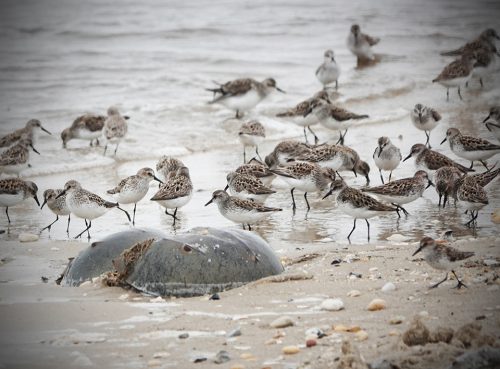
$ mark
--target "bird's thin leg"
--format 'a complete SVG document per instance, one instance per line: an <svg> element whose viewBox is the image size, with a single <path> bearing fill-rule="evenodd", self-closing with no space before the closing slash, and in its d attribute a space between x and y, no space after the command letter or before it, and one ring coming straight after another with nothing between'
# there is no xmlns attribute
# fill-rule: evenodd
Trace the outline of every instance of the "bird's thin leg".
<svg viewBox="0 0 500 369"><path fill-rule="evenodd" d="M11 222L8 212L8 207L6 207L6 213L9 225L11 224Z"/></svg>
<svg viewBox="0 0 500 369"><path fill-rule="evenodd" d="M392 171L390 171L388 182L392 181L391 180L392 175Z"/></svg>
<svg viewBox="0 0 500 369"><path fill-rule="evenodd" d="M258 147L256 145L256 154L260 161L263 162L265 161L261 158L261 157L258 151Z"/></svg>
<svg viewBox="0 0 500 369"><path fill-rule="evenodd" d="M461 95L460 85L458 88L458 93L460 100L464 100L463 99Z"/></svg>
<svg viewBox="0 0 500 369"><path fill-rule="evenodd" d="M448 196L445 192L443 204L443 208L445 208L445 206L448 200Z"/></svg>
<svg viewBox="0 0 500 369"><path fill-rule="evenodd" d="M445 278L441 281L429 287L429 289L437 288L440 284L444 283L448 278L448 274L447 272Z"/></svg>
<svg viewBox="0 0 500 369"><path fill-rule="evenodd" d="M119 142L117 142L114 152L114 155L116 155L119 144Z"/></svg>
<svg viewBox="0 0 500 369"><path fill-rule="evenodd" d="M137 203L134 204L133 215L133 219L132 223L135 227L135 223L136 207Z"/></svg>
<svg viewBox="0 0 500 369"><path fill-rule="evenodd" d="M295 188L293 188L291 189L292 203L292 208L294 213L295 213L296 207L296 205L294 197L294 192Z"/></svg>
<svg viewBox="0 0 500 369"><path fill-rule="evenodd" d="M449 88L447 88L447 101L449 101Z"/></svg>
<svg viewBox="0 0 500 369"><path fill-rule="evenodd" d="M335 83L335 89L337 92L338 88L338 80L336 80Z"/></svg>
<svg viewBox="0 0 500 369"><path fill-rule="evenodd" d="M366 225L367 223L368 235L368 241L370 241L370 225L368 220L366 219L365 218Z"/></svg>
<svg viewBox="0 0 500 369"><path fill-rule="evenodd" d="M354 231L356 227L356 223L357 219L355 217L354 222L354 224L352 229L349 234L347 238L349 241L350 243L350 237L353 232Z"/></svg>
<svg viewBox="0 0 500 369"><path fill-rule="evenodd" d="M490 168L489 168L484 160L480 160L480 163L486 168L488 172L492 169Z"/></svg>
<svg viewBox="0 0 500 369"><path fill-rule="evenodd" d="M51 227L54 223L58 221L59 219L58 215L56 215L56 220L55 220L47 226L41 229L40 232L40 233L44 231L42 230L48 229L48 230L50 234Z"/></svg>
<svg viewBox="0 0 500 369"><path fill-rule="evenodd" d="M459 289L462 287L469 288L459 279L454 270L452 270L453 275L454 275L457 280L458 283L457 284L454 288Z"/></svg>
<svg viewBox="0 0 500 369"><path fill-rule="evenodd" d="M439 197L438 208L442 207L441 206L441 203L442 195L440 192L438 195ZM443 207L444 209L444 204Z"/></svg>
<svg viewBox="0 0 500 369"><path fill-rule="evenodd" d="M70 213L68 216L67 229L66 231L69 236L69 227L71 219Z"/></svg>
<svg viewBox="0 0 500 369"><path fill-rule="evenodd" d="M307 197L307 191L306 193L305 191L304 196L307 206L307 211L311 210L310 209L310 207Z"/></svg>
<svg viewBox="0 0 500 369"><path fill-rule="evenodd" d="M75 239L79 238L84 234L82 233L88 232L89 227L90 229L90 223L91 225L90 221L88 224L87 219L83 219L85 220L86 228L80 233L76 236L74 237ZM88 233L89 239L90 237L90 233Z"/></svg>
<svg viewBox="0 0 500 369"><path fill-rule="evenodd" d="M106 142L104 149L103 155L105 156L107 151L108 144Z"/></svg>
<svg viewBox="0 0 500 369"><path fill-rule="evenodd" d="M303 130L303 131L305 139L305 142L307 145L308 141L307 135L306 131L306 127L304 125Z"/></svg>
<svg viewBox="0 0 500 369"><path fill-rule="evenodd" d="M246 163L246 149L244 145L243 149L243 153L244 161L242 162Z"/></svg>
<svg viewBox="0 0 500 369"><path fill-rule="evenodd" d="M479 79L481 87L482 89L484 87L483 82L481 76Z"/></svg>
<svg viewBox="0 0 500 369"><path fill-rule="evenodd" d="M429 139L430 141L430 133L429 135L428 131L424 131L424 132L426 136L426 141L425 145L430 148Z"/></svg>
<svg viewBox="0 0 500 369"><path fill-rule="evenodd" d="M472 161L471 160L471 164L469 168L470 169L474 168L473 167L474 162Z"/></svg>
<svg viewBox="0 0 500 369"><path fill-rule="evenodd" d="M251 229L251 225L249 224L247 224L248 228L249 231L253 230Z"/></svg>
<svg viewBox="0 0 500 369"><path fill-rule="evenodd" d="M315 133L311 128L309 125L308 127L307 127L309 131L313 134L315 142L316 145L319 141L319 139Z"/></svg>
<svg viewBox="0 0 500 369"><path fill-rule="evenodd" d="M379 167L379 171L382 184L384 184L384 180L382 172L382 171Z"/></svg>
<svg viewBox="0 0 500 369"><path fill-rule="evenodd" d="M88 240L92 239L91 238L89 230L90 230L91 226L91 220L89 220L89 224L87 230Z"/></svg>
<svg viewBox="0 0 500 369"><path fill-rule="evenodd" d="M100 145L99 139L97 137L95 140L95 145L96 147Z"/></svg>
<svg viewBox="0 0 500 369"><path fill-rule="evenodd" d="M243 222L242 226L243 230L246 230L245 225Z"/></svg>

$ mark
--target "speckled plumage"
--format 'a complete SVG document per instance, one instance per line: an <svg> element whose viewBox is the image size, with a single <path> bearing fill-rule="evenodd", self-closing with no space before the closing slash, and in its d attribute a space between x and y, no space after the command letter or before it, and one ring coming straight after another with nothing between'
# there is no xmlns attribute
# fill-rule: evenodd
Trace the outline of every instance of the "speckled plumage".
<svg viewBox="0 0 500 369"><path fill-rule="evenodd" d="M160 177L163 181L167 181L170 177L175 175L180 168L185 167L184 163L180 160L176 158L169 156L163 156L161 157L156 165L156 170Z"/></svg>
<svg viewBox="0 0 500 369"><path fill-rule="evenodd" d="M461 55L465 53L470 53L476 50L489 47L494 46L495 39L500 39L496 31L492 28L488 28L482 32L477 38L469 42L457 49L450 51L441 53L441 55L446 56L456 56Z"/></svg>
<svg viewBox="0 0 500 369"><path fill-rule="evenodd" d="M449 196L453 196L455 182L464 175L462 171L455 167L451 166L445 166L440 168L436 171L434 175L435 187L437 194L438 192L439 200L438 206L441 206L441 201L444 196L442 207L445 207L447 201Z"/></svg>
<svg viewBox="0 0 500 369"><path fill-rule="evenodd" d="M61 138L63 142L63 148L66 148L67 144L70 140L75 138L91 140L90 141L91 146L94 139L98 142L98 138L102 135L102 132L106 118L107 117L99 115L91 114L86 114L76 118L70 127L63 130L61 134Z"/></svg>
<svg viewBox="0 0 500 369"><path fill-rule="evenodd" d="M232 172L227 175L227 179L228 187L232 195L244 199L253 199L262 202L266 200L268 196L276 192L263 184L261 180L253 176L246 174Z"/></svg>
<svg viewBox="0 0 500 369"><path fill-rule="evenodd" d="M249 161L249 162L238 167L234 172L238 173L251 175L261 180L265 185L269 185L273 180L275 178L275 174L271 172L269 168L254 158Z"/></svg>
<svg viewBox="0 0 500 369"><path fill-rule="evenodd" d="M38 136L39 130L42 130L49 134L52 134L43 127L38 119L31 119L26 123L25 127L17 130L0 138L0 147L6 147L10 146L14 144L22 138L25 137L30 138L31 142L36 143Z"/></svg>
<svg viewBox="0 0 500 369"><path fill-rule="evenodd" d="M50 233L51 226L59 220L59 216L68 216L68 219L66 232L69 233L69 227L71 219L71 212L68 207L66 201L66 193L58 197L64 190L62 189L46 189L43 194L44 200L42 204L41 209L42 209L46 203L48 207L56 216L56 220L40 230L40 233L47 228Z"/></svg>
<svg viewBox="0 0 500 369"><path fill-rule="evenodd" d="M114 154L116 154L119 144L124 137L127 133L128 129L128 125L126 120L119 112L117 108L112 106L108 109L107 113L107 117L104 123L103 132L103 136L105 140L105 145L104 154L106 154L108 143L116 143Z"/></svg>
<svg viewBox="0 0 500 369"><path fill-rule="evenodd" d="M257 156L260 158L258 151L258 145L264 140L265 136L265 129L263 125L259 122L254 120L248 122L241 125L238 135L239 139L243 146L244 150L244 162L246 162L246 146L255 147Z"/></svg>
<svg viewBox="0 0 500 369"><path fill-rule="evenodd" d="M29 181L25 181L21 179L17 178L9 178L0 180L0 207L6 207L6 213L9 224L11 223L10 218L8 212L8 208L16 205L28 198L33 197L38 205L40 205L37 196L38 186L33 182Z"/></svg>
<svg viewBox="0 0 500 369"><path fill-rule="evenodd" d="M288 161L311 151L315 147L298 141L292 140L285 140L276 145L274 149L270 154L265 157L265 161L266 165L270 168L274 168L279 165L286 165Z"/></svg>
<svg viewBox="0 0 500 369"><path fill-rule="evenodd" d="M36 152L33 146L30 138L23 136L18 142L18 143L12 146L0 155L0 172L15 174L19 175L23 170L27 168L29 164L30 154L30 149Z"/></svg>
<svg viewBox="0 0 500 369"><path fill-rule="evenodd" d="M466 175L456 180L454 187L454 196L469 212L471 217L469 221L466 225L475 227L478 215L478 211L489 203L488 196L484 188L472 177Z"/></svg>
<svg viewBox="0 0 500 369"><path fill-rule="evenodd" d="M457 168L461 171L465 173L470 172L475 170L469 169L462 165L453 161L446 156L440 153L427 148L424 144L416 144L412 146L410 153L403 161L405 161L412 157L415 157L415 165L417 169L421 169L427 171L434 171L442 167L447 166L452 166Z"/></svg>
<svg viewBox="0 0 500 369"><path fill-rule="evenodd" d="M449 87L458 87L458 95L462 101L462 97L460 91L460 87L468 81L471 76L476 59L473 54L467 53L456 60L447 65L436 78L432 80L433 83L437 82L447 88L447 100L449 100Z"/></svg>
<svg viewBox="0 0 500 369"><path fill-rule="evenodd" d="M418 103L411 112L410 115L413 124L416 128L425 132L427 139L426 144L430 149L431 147L429 142L430 138L430 132L437 126L439 122L442 118L440 114L434 109L423 105Z"/></svg>

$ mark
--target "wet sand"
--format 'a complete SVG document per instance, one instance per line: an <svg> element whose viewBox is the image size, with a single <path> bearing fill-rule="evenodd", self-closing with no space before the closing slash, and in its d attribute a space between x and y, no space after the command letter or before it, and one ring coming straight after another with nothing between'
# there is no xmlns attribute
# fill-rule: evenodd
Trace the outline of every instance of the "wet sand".
<svg viewBox="0 0 500 369"><path fill-rule="evenodd" d="M457 248L477 252L473 258L461 263L456 271L469 288L456 290L454 280L443 283L438 289L428 290L429 284L443 279L443 273L434 271L418 257L410 257L417 246L415 242L371 243L333 251L327 242L294 250L281 259L286 266L285 276L292 276L294 280L275 282L264 280L221 293L220 300L209 300L209 296L178 299L156 298L117 288L103 287L98 280L75 288L56 286L55 280L71 256L82 250L85 244L72 241L38 241L33 243L5 242L0 267L1 367L16 368L104 367L111 368L159 367L170 368L278 368L319 367L317 357L327 355L340 356L341 340L352 339L368 362L390 356L396 362L413 357L409 368L447 367L453 355L466 350L453 340L451 345L442 343L410 348L403 344L400 336L408 327L413 317L419 313L425 325L431 329L441 326L456 329L466 323L477 322L483 327L482 332L498 339L500 320L500 303L498 269L500 263L499 238L466 238L454 243ZM306 348L306 329L319 328L327 334L314 347ZM341 298L346 306L342 311L325 311L318 308L326 298ZM294 326L278 329L270 328L269 324L276 319L288 315L294 322ZM356 326L367 333L367 339L360 341L360 334L335 331L339 325ZM387 309L370 312L365 308L373 298L385 299ZM223 364L214 364L214 355L221 350L228 351L231 360ZM293 355L283 355L283 347L298 346L299 352ZM387 282L393 282L397 290L382 293L381 288ZM240 327L241 336L227 337L228 332ZM388 322L394 317L402 317L402 324L392 325ZM349 297L348 292L357 289L361 296ZM41 281L41 276L49 278L47 284ZM41 263L39 259L48 259L49 263ZM206 362L194 363L197 358Z"/></svg>

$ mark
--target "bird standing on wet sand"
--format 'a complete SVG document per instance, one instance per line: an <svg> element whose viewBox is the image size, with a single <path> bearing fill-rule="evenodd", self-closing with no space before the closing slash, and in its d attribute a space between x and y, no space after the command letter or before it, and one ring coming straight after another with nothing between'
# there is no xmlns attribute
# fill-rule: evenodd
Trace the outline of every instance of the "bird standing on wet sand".
<svg viewBox="0 0 500 369"><path fill-rule="evenodd" d="M64 189L60 194L56 196L56 199L66 195L66 202L69 210L76 216L85 220L86 228L74 238L80 238L86 231L89 239L91 238L89 230L90 230L92 224L92 220L104 215L108 210L115 207L124 212L130 223L131 219L127 211L121 208L118 203L109 202L103 199L99 196L82 188L81 184L73 179L65 183Z"/></svg>
<svg viewBox="0 0 500 369"><path fill-rule="evenodd" d="M349 35L347 41L347 45L349 49L357 58L357 62L358 66L367 61L372 61L374 57L371 47L380 42L380 38L376 37L372 37L366 34L362 33L359 25L354 23L351 27Z"/></svg>
<svg viewBox="0 0 500 369"><path fill-rule="evenodd" d="M406 158L403 159L403 162L411 158L411 157L415 157L415 165L417 169L425 170L425 171L433 173L438 169L445 166L452 166L457 168L464 173L471 172L475 171L460 164L455 162L446 156L440 153L433 150L429 149L423 144L417 144L413 145L409 154Z"/></svg>
<svg viewBox="0 0 500 369"><path fill-rule="evenodd" d="M457 49L450 51L446 52L442 52L441 55L446 56L457 56L480 49L486 47L490 46L495 46L495 39L500 39L500 37L494 29L488 28L482 32L477 38L469 42Z"/></svg>
<svg viewBox="0 0 500 369"><path fill-rule="evenodd" d="M180 168L185 167L184 163L180 160L176 158L169 156L163 155L159 160L156 165L156 170L160 179L161 179L165 182L169 180L171 177L175 176L177 172Z"/></svg>
<svg viewBox="0 0 500 369"><path fill-rule="evenodd" d="M268 187L264 185L261 180L253 176L247 174L243 174L235 172L231 172L226 177L227 181L227 185L225 190L229 189L231 194L236 197L243 199L250 199L258 201L263 203L269 195L276 193L277 192Z"/></svg>
<svg viewBox="0 0 500 369"><path fill-rule="evenodd" d="M128 127L127 123L125 119L119 112L117 108L111 105L107 112L108 115L105 121L103 129L103 135L105 142L104 155L106 154L108 143L116 143L114 154L115 156L117 151L119 143L120 143L127 133Z"/></svg>
<svg viewBox="0 0 500 369"><path fill-rule="evenodd" d="M462 287L467 287L457 276L454 270L453 263L466 259L473 256L475 252L462 252L439 241L434 240L430 237L425 237L421 239L419 248L411 255L414 256L420 252L424 252L424 259L428 265L437 270L446 270L446 277L441 281L429 287L431 289L437 287L448 279L448 272L451 271L458 282L455 288L459 289Z"/></svg>
<svg viewBox="0 0 500 369"><path fill-rule="evenodd" d="M277 87L276 82L273 78L268 78L260 82L250 78L246 78L242 79L238 79L221 84L217 88L205 89L214 93L214 99L208 104L219 103L236 112L236 118L238 119L243 116L240 113L248 111L254 107L271 93L275 90L284 93L284 91ZM220 94L220 96L215 95Z"/></svg>
<svg viewBox="0 0 500 369"><path fill-rule="evenodd" d="M4 207L7 209L5 211L9 225L11 222L8 212L9 207L15 206L25 200L25 199L33 197L39 207L40 205L37 195L38 187L34 182L29 181L25 181L21 179L17 178L9 178L7 179L0 180L0 207Z"/></svg>
<svg viewBox="0 0 500 369"><path fill-rule="evenodd" d="M442 117L435 109L425 106L421 104L416 104L410 115L413 124L416 128L425 132L427 139L425 145L429 148L431 148L430 141L430 133L438 124Z"/></svg>
<svg viewBox="0 0 500 369"><path fill-rule="evenodd" d="M449 101L449 89L453 87L457 87L460 100L463 100L461 94L460 86L467 83L471 76L476 59L473 54L469 53L465 53L458 59L454 61L445 67L439 75L432 81L433 83L437 82L447 88L447 101Z"/></svg>
<svg viewBox="0 0 500 369"><path fill-rule="evenodd" d="M240 141L243 145L243 151L244 163L246 163L246 146L255 147L255 151L260 160L262 160L259 154L258 149L258 145L264 140L265 136L265 129L263 125L259 122L255 120L242 124L240 128L238 136Z"/></svg>
<svg viewBox="0 0 500 369"><path fill-rule="evenodd" d="M311 146L305 143L293 140L285 140L277 144L271 153L266 156L264 160L267 166L271 169L275 168L279 165L288 165L290 160L295 159L295 158L311 151L314 146Z"/></svg>
<svg viewBox="0 0 500 369"><path fill-rule="evenodd" d="M23 136L17 143L5 151L1 153L0 158L0 173L16 174L19 178L20 173L31 165L29 163L30 155L30 147L35 153L40 154L33 146L31 138Z"/></svg>
<svg viewBox="0 0 500 369"><path fill-rule="evenodd" d="M99 137L101 137L103 133L102 132L106 118L105 116L90 114L86 114L76 118L70 127L63 130L61 134L61 138L63 142L63 148L66 148L69 141L73 139L82 139L90 141L90 146L93 146L93 141L96 140L96 146L100 145L99 144Z"/></svg>
<svg viewBox="0 0 500 369"><path fill-rule="evenodd" d="M246 200L231 196L223 190L217 190L212 194L212 198L204 205L207 206L213 202L216 203L221 214L226 218L236 223L241 223L244 230L246 224L251 232L251 225L269 216L272 212L281 211L283 209L267 207L258 202L250 200Z"/></svg>
<svg viewBox="0 0 500 369"><path fill-rule="evenodd" d="M454 188L454 197L462 203L470 214L471 219L464 225L475 228L479 210L486 206L489 202L487 194L483 187L472 177L466 175L455 181Z"/></svg>
<svg viewBox="0 0 500 369"><path fill-rule="evenodd" d="M440 207L442 198L444 197L442 207L445 208L449 196L453 196L455 183L460 178L465 174L457 168L452 166L444 166L435 171L434 175L435 187L437 193L439 197L438 207ZM456 199L455 202L456 205Z"/></svg>
<svg viewBox="0 0 500 369"><path fill-rule="evenodd" d="M145 197L149 189L149 185L152 180L156 180L160 183L164 183L155 176L153 169L149 168L142 168L134 175L128 177L120 181L116 187L107 191L108 194L116 195L117 202L121 204L129 204L134 203L134 208L133 213L132 224L135 225L135 219L137 203Z"/></svg>
<svg viewBox="0 0 500 369"><path fill-rule="evenodd" d="M350 237L356 227L356 222L358 218L365 219L368 229L367 228L368 242L370 239L370 224L367 219L389 212L398 212L399 208L382 203L358 190L347 186L347 184L342 180L336 180L331 183L329 192L322 198L324 199L332 194L336 194L336 201L339 209L346 214L354 218L354 224L352 229L347 238L350 243Z"/></svg>
<svg viewBox="0 0 500 369"><path fill-rule="evenodd" d="M40 121L36 119L32 119L27 122L25 127L17 130L0 138L0 147L6 147L10 146L14 144L22 138L25 137L29 138L33 144L36 144L39 134L40 129L50 135L52 134L50 132L42 126Z"/></svg>
<svg viewBox="0 0 500 369"><path fill-rule="evenodd" d="M68 219L66 232L69 236L69 227L71 219L71 213L67 205L66 200L66 195L62 195L61 197L57 197L64 191L61 189L46 189L43 194L44 200L40 208L42 210L46 203L48 207L56 216L56 220L40 230L40 233L46 229L50 232L52 225L58 221L60 216L68 216Z"/></svg>
<svg viewBox="0 0 500 369"><path fill-rule="evenodd" d="M324 62L320 65L316 71L316 76L322 85L326 91L328 85L335 82L335 90L339 89L338 88L338 80L340 73L340 69L335 60L333 50L325 50L324 57Z"/></svg>
<svg viewBox="0 0 500 369"><path fill-rule="evenodd" d="M269 186L276 176L276 175L272 173L270 169L260 161L254 158L252 158L249 162L238 167L235 171L236 173L247 174L257 178L262 181L263 185Z"/></svg>
<svg viewBox="0 0 500 369"><path fill-rule="evenodd" d="M378 145L374 152L373 157L375 163L379 169L380 177L383 185L384 183L384 179L382 174L382 170L390 171L388 180L390 183L392 175L392 171L396 169L401 161L402 160L402 156L399 148L392 144L389 138L385 136L383 136L378 139Z"/></svg>

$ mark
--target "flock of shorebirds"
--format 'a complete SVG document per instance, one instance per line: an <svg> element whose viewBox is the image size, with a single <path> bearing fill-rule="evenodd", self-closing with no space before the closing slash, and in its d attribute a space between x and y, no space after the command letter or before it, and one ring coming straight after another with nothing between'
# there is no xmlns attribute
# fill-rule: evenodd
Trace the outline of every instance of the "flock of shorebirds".
<svg viewBox="0 0 500 369"><path fill-rule="evenodd" d="M434 185L439 197L439 206L445 207L450 197L463 204L470 216L467 226L475 227L479 210L488 204L488 195L484 188L499 174L500 170L488 165L487 160L500 152L500 146L483 139L463 134L456 128L449 128L442 143L448 141L453 154L471 162L469 168L430 148L430 133L440 122L441 116L435 109L417 103L409 116L415 127L426 133L426 143L413 145L407 157L403 159L400 149L385 136L379 138L372 158L379 171L382 185L368 188L370 167L353 149L345 145L347 131L356 120L366 119L369 115L353 113L332 103L329 90L333 88L337 89L340 72L332 50L324 52L324 62L316 69L316 77L324 88L312 97L281 113L277 117L303 127L305 142L290 140L281 142L262 160L257 147L265 138L265 127L255 120L242 124L238 136L243 146L244 164L228 174L226 189L214 191L206 206L214 202L223 216L248 228L280 209L263 205L267 198L276 192L269 186L275 177L279 177L289 185L294 213L296 208L294 190L303 191L308 212L311 207L306 194L317 191L325 198L335 194L338 209L355 219L348 240L355 229L357 219L365 219L370 240L370 218L391 212L409 214L402 206L420 198L429 186ZM85 189L75 180L68 181L62 189L48 189L44 191L42 208L46 205L56 216L56 220L41 230L49 229L62 216L68 216L67 233L72 214L85 220L86 228L74 238L80 237L86 232L89 239L92 221L114 207L122 211L134 225L137 203L145 197L153 180L160 182L159 189L151 199L165 208L165 213L173 218L173 225L179 219L176 212L192 198L193 188L188 168L179 159L164 156L157 163L156 172L150 168L142 168L135 174L124 179L107 192L115 197L116 202L111 202ZM0 172L19 176L0 180L0 206L6 208L7 219L10 225L8 209L32 196L39 206L36 183L19 178L20 173L29 166L29 154L35 147L40 130L50 133L34 118L23 128L0 138L0 147L11 146L0 156ZM434 81L448 88L457 87L461 99L460 88L476 77L482 85L484 76L492 72L496 55L495 39L500 39L494 29L486 29L478 38L455 50L442 54L460 57L445 67ZM115 155L121 140L127 135L127 117L121 115L117 108L110 106L106 116L87 114L79 117L61 135L64 149L73 138L90 140L90 145L99 145L99 139L104 141L104 155L109 144L115 144ZM236 112L236 118L240 118L275 90L283 92L271 77L261 82L247 78L235 80L207 89L215 94L211 103L221 104ZM352 25L347 42L348 49L358 58L358 65L374 63L375 58L372 48L380 39L363 34L358 25ZM417 251L425 251L430 265L435 267L470 256L426 237ZM317 124L339 132L339 140L334 144L319 144L319 139L310 127ZM417 170L413 177L392 180L392 172L404 161L414 157ZM484 122L495 139L500 140L500 107L493 107ZM358 189L349 186L338 172L351 171L366 178L366 187ZM487 170L478 174L472 174L474 161L479 161ZM246 151L248 147L255 149L256 156L247 162ZM133 217L119 205L134 204ZM314 136L314 143L308 143L308 131ZM386 183L383 172L389 173Z"/></svg>

